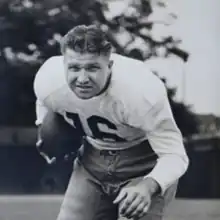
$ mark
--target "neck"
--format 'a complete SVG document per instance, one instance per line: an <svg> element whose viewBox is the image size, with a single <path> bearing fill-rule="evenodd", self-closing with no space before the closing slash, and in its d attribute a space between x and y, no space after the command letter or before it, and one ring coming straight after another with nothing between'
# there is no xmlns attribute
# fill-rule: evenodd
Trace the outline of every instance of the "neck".
<svg viewBox="0 0 220 220"><path fill-rule="evenodd" d="M107 79L106 83L103 88L96 96L98 96L105 92L108 88L110 84L111 80L111 75L113 74L110 73Z"/></svg>

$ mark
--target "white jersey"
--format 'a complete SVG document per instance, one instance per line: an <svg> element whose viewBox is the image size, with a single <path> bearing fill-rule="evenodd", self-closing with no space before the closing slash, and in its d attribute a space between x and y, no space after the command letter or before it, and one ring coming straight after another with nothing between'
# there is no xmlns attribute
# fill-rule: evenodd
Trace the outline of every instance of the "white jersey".
<svg viewBox="0 0 220 220"><path fill-rule="evenodd" d="M69 88L65 80L63 61L63 56L55 56L46 61L37 73L34 84L34 88L37 99L37 116L36 125L41 124L46 113L49 109L62 115L67 122L78 129L83 130L88 141L95 147L100 149L117 150L133 147L147 139L155 153L159 156L158 162L150 175L156 179L160 184L162 188L166 188L181 176L186 170L188 164L188 160L183 146L181 134L173 118L167 96L165 87L161 80L151 72L143 62L139 61L116 54L112 54L111 58L114 62L112 70L111 80L109 86L103 93L96 97L85 100L78 98ZM166 169L173 169L175 170L170 177L164 180L163 173L167 173Z"/></svg>

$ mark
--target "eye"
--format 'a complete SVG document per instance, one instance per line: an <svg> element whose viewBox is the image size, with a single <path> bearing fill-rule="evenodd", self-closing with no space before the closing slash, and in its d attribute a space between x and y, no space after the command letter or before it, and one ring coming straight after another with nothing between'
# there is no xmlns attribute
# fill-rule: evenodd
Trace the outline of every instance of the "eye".
<svg viewBox="0 0 220 220"><path fill-rule="evenodd" d="M69 66L69 70L76 72L80 71L80 67L78 66Z"/></svg>
<svg viewBox="0 0 220 220"><path fill-rule="evenodd" d="M100 69L98 66L88 66L86 69L87 71L94 72Z"/></svg>

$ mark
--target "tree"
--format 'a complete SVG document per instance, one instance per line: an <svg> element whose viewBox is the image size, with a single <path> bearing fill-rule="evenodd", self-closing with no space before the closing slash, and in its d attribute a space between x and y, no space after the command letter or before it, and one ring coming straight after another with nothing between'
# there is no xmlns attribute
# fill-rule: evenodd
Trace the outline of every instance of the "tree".
<svg viewBox="0 0 220 220"><path fill-rule="evenodd" d="M40 65L49 57L55 55L60 54L59 46L59 42L62 36L71 28L80 24L96 24L106 31L115 51L126 56L134 57L141 60L149 59L152 56L157 56L157 49L161 47L165 49L165 57L171 53L176 55L185 61L188 59L188 53L179 49L178 45L181 41L171 36L165 36L160 39L156 39L152 33L155 25L162 22L168 26L170 21L163 19L155 19L152 13L154 9L150 1L144 0L129 1L120 1L122 5L126 2L128 4L122 6L123 10L116 13L111 12L112 5L108 1L94 0L56 0L52 1L48 0L43 1L39 0L11 0L11 1L0 1L0 34L1 38L0 45L0 68L2 83L0 85L6 93L0 95L0 102L3 107L0 111L0 125L12 125L33 126L35 117L35 98L32 86L35 74ZM179 120L178 124L187 136L192 130L185 127L187 122L189 125L194 119L194 115L190 114L186 105L172 101L175 94L171 94L170 100L174 114L178 118L181 112L181 119L185 114L184 123ZM166 10L166 5L160 3L156 5L162 9ZM170 15L171 20L175 20L177 15Z"/></svg>
<svg viewBox="0 0 220 220"><path fill-rule="evenodd" d="M161 80L164 82L167 88L167 92L170 105L176 122L182 133L185 138L189 138L190 136L199 132L199 124L198 119L196 114L192 112L190 106L188 106L181 102L178 102L174 101L174 98L176 93L176 89L167 87L166 81L167 80L162 78Z"/></svg>
<svg viewBox="0 0 220 220"><path fill-rule="evenodd" d="M34 1L22 0L13 0L1 2L0 13L0 36L1 34L0 51L1 54L0 59L1 66L0 66L2 82L1 89L8 92L6 92L0 96L0 100L2 107L0 111L0 121L1 125L20 125L29 126L34 124L35 112L34 108L35 102L35 98L32 87L35 74L40 66L48 57L59 54L59 42L61 35L65 34L67 30L78 24L90 24L90 18L84 11L83 13L78 0L78 4L72 4L72 1L58 1L42 1L38 0ZM88 1L79 1L84 3L84 10L88 5Z"/></svg>

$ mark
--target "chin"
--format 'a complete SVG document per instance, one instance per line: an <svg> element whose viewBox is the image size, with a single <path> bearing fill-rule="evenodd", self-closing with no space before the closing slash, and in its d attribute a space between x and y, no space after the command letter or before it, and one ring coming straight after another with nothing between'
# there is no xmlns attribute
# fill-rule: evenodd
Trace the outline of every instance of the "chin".
<svg viewBox="0 0 220 220"><path fill-rule="evenodd" d="M85 100L91 99L93 96L86 97L84 96L78 96L78 98Z"/></svg>
<svg viewBox="0 0 220 220"><path fill-rule="evenodd" d="M78 98L85 100L93 98L94 96L90 94L83 94L75 93Z"/></svg>

